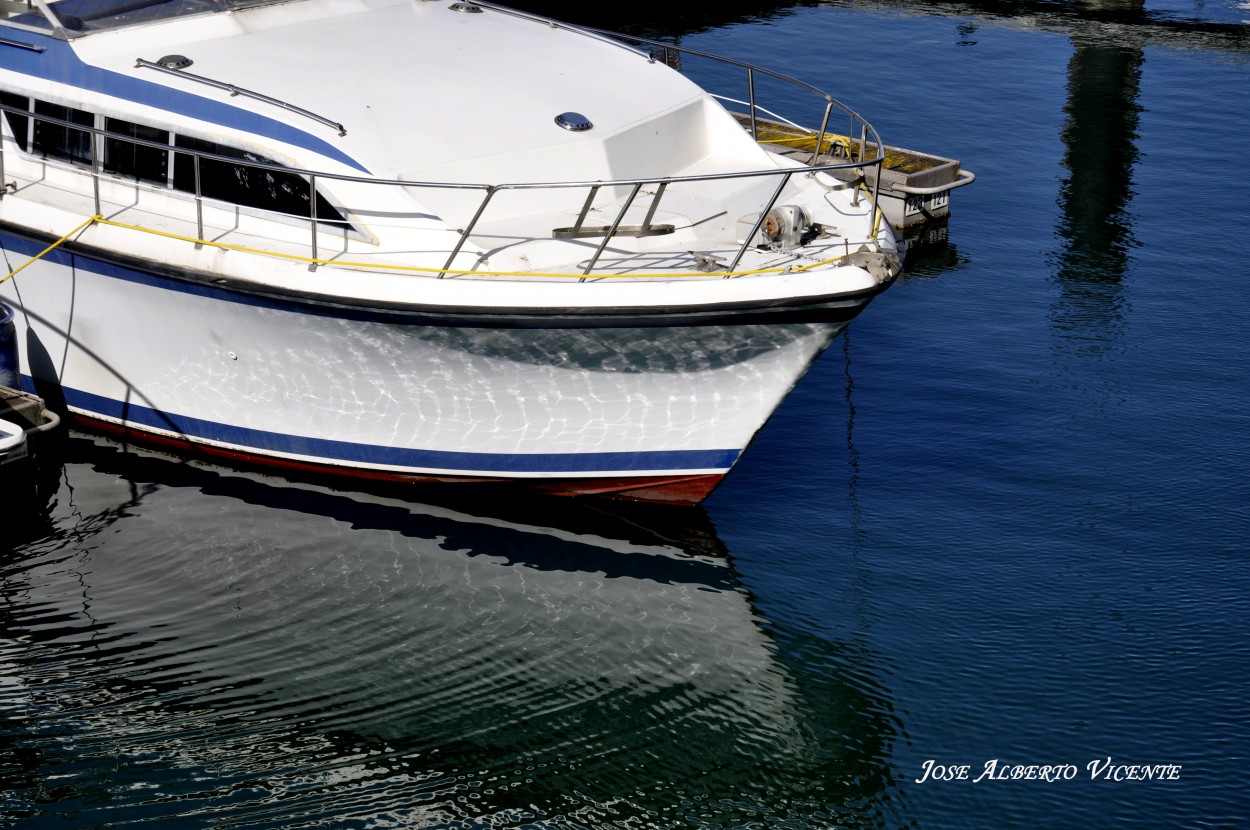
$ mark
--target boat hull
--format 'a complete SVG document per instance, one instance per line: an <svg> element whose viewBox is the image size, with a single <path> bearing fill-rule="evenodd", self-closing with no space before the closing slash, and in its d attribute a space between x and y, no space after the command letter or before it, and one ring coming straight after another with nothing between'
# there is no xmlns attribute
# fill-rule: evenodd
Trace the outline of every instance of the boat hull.
<svg viewBox="0 0 1250 830"><path fill-rule="evenodd" d="M871 297L832 298L798 307L596 311L485 313L398 305L382 308L336 304L163 269L59 248L0 289L15 309L23 351L23 382L66 411L76 425L187 453L302 472L386 481L493 482L522 484L549 492L688 504L699 502L711 492L802 374ZM0 243L18 261L35 255L41 241L3 232Z"/></svg>

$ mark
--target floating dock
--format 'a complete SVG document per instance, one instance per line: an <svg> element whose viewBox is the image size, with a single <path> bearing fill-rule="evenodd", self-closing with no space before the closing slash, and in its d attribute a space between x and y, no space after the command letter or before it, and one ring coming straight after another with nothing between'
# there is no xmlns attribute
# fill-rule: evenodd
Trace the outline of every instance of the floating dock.
<svg viewBox="0 0 1250 830"><path fill-rule="evenodd" d="M43 400L39 397L0 385L0 469L7 478L10 468L24 461L30 460L48 434L57 431L61 422L56 413L46 407Z"/></svg>
<svg viewBox="0 0 1250 830"><path fill-rule="evenodd" d="M0 302L0 472L1 480L7 481L17 465L30 460L47 434L56 431L60 424L60 418L46 406L42 399L14 388L20 381L18 347L13 320L14 312L7 304Z"/></svg>
<svg viewBox="0 0 1250 830"><path fill-rule="evenodd" d="M934 229L943 226L949 217L952 191L972 183L976 177L956 160L918 151L886 145L880 175L879 202L884 216L909 244L921 243L931 236ZM795 125L757 118L753 124L749 116L737 112L734 117L750 132L753 128L756 141L771 151L815 164L834 164L856 159L873 159L879 154L876 144L830 133L823 134ZM876 166L866 166L856 171L836 170L828 173L849 187L861 186L870 193L877 184L878 172ZM818 140L821 146L814 162Z"/></svg>

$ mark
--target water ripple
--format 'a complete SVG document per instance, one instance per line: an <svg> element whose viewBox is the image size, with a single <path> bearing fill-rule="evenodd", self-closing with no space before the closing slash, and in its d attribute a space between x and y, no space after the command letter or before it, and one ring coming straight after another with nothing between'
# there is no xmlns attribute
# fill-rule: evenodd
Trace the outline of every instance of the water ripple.
<svg viewBox="0 0 1250 830"><path fill-rule="evenodd" d="M0 711L6 712L0 745L21 748L16 801L0 802L0 814L65 825L262 827L343 826L581 826L620 821L657 826L690 809L684 820L711 822L745 808L728 802L701 804L703 785L731 786L750 803L763 803L775 791L796 792L794 764L831 786L802 694L723 560L708 556L706 529L653 521L624 521L619 536L603 536L604 516L590 535L574 520L554 527L228 474L139 457L153 481L108 495L107 469L116 456L104 443L78 445L94 463L66 465L66 483L53 508L56 541L35 541L26 557L5 559L0 594L10 609L0 630ZM679 789L693 768L707 776L686 798Z"/></svg>

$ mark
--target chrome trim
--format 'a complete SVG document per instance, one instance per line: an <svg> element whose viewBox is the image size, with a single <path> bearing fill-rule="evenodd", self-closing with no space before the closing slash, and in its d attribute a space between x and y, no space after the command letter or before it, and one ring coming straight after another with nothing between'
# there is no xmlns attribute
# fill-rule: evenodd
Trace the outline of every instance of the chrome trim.
<svg viewBox="0 0 1250 830"><path fill-rule="evenodd" d="M32 44L12 40L5 38L0 38L0 45L4 45L36 52L42 52L46 50L42 45Z"/></svg>
<svg viewBox="0 0 1250 830"><path fill-rule="evenodd" d="M574 132L581 132L588 131L593 128L593 123L585 116L580 113L574 112L565 112L556 116L554 120L557 125L566 130Z"/></svg>
<svg viewBox="0 0 1250 830"><path fill-rule="evenodd" d="M181 69L166 67L160 63L137 58L135 68L149 68L168 74L189 79L209 86L229 92L231 96L243 96L279 107L306 117L337 130L340 136L346 136L346 131L342 124L275 98L231 84L214 80L203 76L187 72Z"/></svg>
<svg viewBox="0 0 1250 830"><path fill-rule="evenodd" d="M977 178L972 171L962 169L957 172L958 181L931 187L914 187L899 183L887 183L886 189L893 192L903 193L909 195L931 195L946 192L972 183Z"/></svg>

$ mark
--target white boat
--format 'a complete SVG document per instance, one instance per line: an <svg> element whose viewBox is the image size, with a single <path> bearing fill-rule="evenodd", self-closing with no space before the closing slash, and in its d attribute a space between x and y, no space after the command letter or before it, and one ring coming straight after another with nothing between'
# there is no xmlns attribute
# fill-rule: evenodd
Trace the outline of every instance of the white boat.
<svg viewBox="0 0 1250 830"><path fill-rule="evenodd" d="M643 501L697 503L713 490L822 349L900 272L900 244L875 204L882 140L864 119L815 87L757 67L686 50L682 61L721 60L741 84L736 96L713 96L672 67L680 50L573 27L490 4L419 0L0 0L0 102L5 112L0 159L0 240L8 272L0 297L17 308L23 384L71 414L73 423L191 452L300 470L396 481L501 481L567 494L602 494ZM782 98L801 113L778 112L755 92L764 82L787 90ZM796 157L796 136L814 150Z"/></svg>

